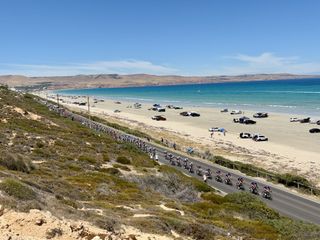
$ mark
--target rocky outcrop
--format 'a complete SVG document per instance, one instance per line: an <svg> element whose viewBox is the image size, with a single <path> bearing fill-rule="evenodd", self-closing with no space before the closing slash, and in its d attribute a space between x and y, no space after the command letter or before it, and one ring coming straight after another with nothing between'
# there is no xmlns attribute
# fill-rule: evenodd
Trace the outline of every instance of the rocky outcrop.
<svg viewBox="0 0 320 240"><path fill-rule="evenodd" d="M4 210L0 204L0 240L39 240L48 239L71 240L75 239L92 240L130 240L157 239L168 240L173 238L151 234L145 234L134 228L127 226L122 226L121 230L113 232L109 232L100 228L94 226L88 222L69 220L71 219L60 219L54 216L49 212L32 209L27 213L12 211L14 210Z"/></svg>

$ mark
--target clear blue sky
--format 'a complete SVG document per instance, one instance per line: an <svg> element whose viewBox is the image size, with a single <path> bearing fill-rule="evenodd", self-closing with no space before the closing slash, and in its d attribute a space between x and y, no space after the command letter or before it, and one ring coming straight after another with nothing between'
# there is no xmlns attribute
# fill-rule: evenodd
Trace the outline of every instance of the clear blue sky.
<svg viewBox="0 0 320 240"><path fill-rule="evenodd" d="M197 75L287 72L296 73L320 73L320 0L270 0L266 1L248 0L126 0L0 0L0 74L54 75L100 73L139 73Z"/></svg>

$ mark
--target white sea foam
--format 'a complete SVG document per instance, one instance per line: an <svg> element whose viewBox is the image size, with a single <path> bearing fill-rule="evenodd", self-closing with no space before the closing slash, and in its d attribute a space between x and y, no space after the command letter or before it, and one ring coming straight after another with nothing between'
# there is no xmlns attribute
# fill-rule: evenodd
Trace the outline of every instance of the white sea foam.
<svg viewBox="0 0 320 240"><path fill-rule="evenodd" d="M297 108L297 106L282 105L272 104L271 105L267 105L267 106L275 108Z"/></svg>

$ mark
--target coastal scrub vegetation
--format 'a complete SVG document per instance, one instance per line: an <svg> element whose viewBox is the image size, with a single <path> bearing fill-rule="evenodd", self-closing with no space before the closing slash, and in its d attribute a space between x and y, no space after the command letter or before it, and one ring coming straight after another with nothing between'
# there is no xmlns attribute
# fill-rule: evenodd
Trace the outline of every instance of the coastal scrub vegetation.
<svg viewBox="0 0 320 240"><path fill-rule="evenodd" d="M214 156L211 160L215 163L225 167L237 170L251 176L259 177L263 177L271 181L282 184L288 187L294 187L307 193L310 193L310 189L313 189L312 194L316 195L320 195L320 191L314 188L313 184L303 177L296 175L288 173L282 174L277 173L273 173L269 171L255 166L251 164L247 164L237 161L232 161L220 156Z"/></svg>
<svg viewBox="0 0 320 240"><path fill-rule="evenodd" d="M257 198L245 193L238 193L221 196L213 189L201 181L187 176L168 166L160 165L132 145L115 141L106 135L99 134L70 119L61 117L39 102L36 96L19 94L2 87L0 93L0 201L3 206L21 211L27 211L34 208L49 211L56 216L88 221L100 227L110 230L118 229L122 224L138 228L145 232L172 235L172 230L179 234L183 240L187 236L198 240L223 239L230 235L235 238L240 237L244 239L320 239L320 226L300 222L281 216ZM49 237L59 236L59 231L48 232Z"/></svg>

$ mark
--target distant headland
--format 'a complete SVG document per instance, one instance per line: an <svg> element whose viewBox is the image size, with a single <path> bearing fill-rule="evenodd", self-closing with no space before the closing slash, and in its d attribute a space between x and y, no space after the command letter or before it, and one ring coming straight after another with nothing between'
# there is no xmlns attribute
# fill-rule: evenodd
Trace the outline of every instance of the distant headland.
<svg viewBox="0 0 320 240"><path fill-rule="evenodd" d="M227 82L245 82L250 81L273 80L296 79L319 78L319 75L298 75L282 73L283 74L251 74L232 76L223 75L219 76L188 76L168 75L164 76L144 74L133 74L129 75L109 74L84 75L66 76L35 77L30 77L19 75L6 75L0 76L0 84L4 84L10 87L15 87L37 89L52 89L50 90L59 89L82 88L105 88L126 87L149 86L177 85L186 84L220 83Z"/></svg>

